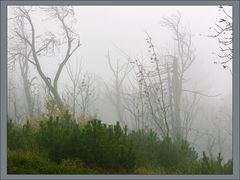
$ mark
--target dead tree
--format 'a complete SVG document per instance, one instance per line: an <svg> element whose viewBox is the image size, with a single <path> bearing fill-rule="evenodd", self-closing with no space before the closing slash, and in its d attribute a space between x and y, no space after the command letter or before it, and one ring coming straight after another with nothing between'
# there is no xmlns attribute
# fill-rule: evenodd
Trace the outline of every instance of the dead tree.
<svg viewBox="0 0 240 180"><path fill-rule="evenodd" d="M8 60L9 66L9 67L12 66L12 67L17 65L16 62L18 63L20 70L20 74L23 82L23 86L26 102L28 115L30 118L34 116L34 95L32 91L33 91L33 81L37 78L35 77L31 78L29 72L30 74L29 67L29 63L27 59L28 59L30 55L29 50L30 49L27 44L28 43L24 42L21 44L17 44L17 41L16 44L13 46L10 45L8 48L9 55L10 55ZM16 27L15 28L19 29L22 34L24 31L25 25L24 21L20 21L16 23ZM17 55L11 52L14 51L20 52L25 55L24 56L19 54ZM9 40L14 42L14 38L10 38L12 37L10 36ZM16 67L12 68L15 69L15 68Z"/></svg>
<svg viewBox="0 0 240 180"><path fill-rule="evenodd" d="M185 30L185 28L181 26L181 16L179 12L177 15L173 15L169 18L165 18L161 21L161 25L167 28L172 31L175 37L174 38L176 46L174 49L177 49L173 53L168 54L167 56L172 59L171 64L167 64L167 71L172 73L168 73L168 82L170 79L169 90L169 97L171 113L171 118L174 118L171 120L172 130L173 136L183 136L182 128L181 106L181 101L183 90L183 84L185 80L184 76L186 71L187 71L195 59L194 50L192 47L192 43L191 34Z"/></svg>
<svg viewBox="0 0 240 180"><path fill-rule="evenodd" d="M13 120L15 124L18 123L19 118L18 114L19 115L17 102L18 102L16 91L16 87L15 83L12 82L12 80L7 80L9 81L8 84L8 115L11 120L13 117ZM12 109L12 113L11 111Z"/></svg>
<svg viewBox="0 0 240 180"><path fill-rule="evenodd" d="M155 47L149 34L146 32L147 36L146 41L148 45L148 50L150 54L149 62L145 62L146 58L138 59L140 58L132 58L121 50L127 57L132 69L136 77L137 83L137 89L135 85L136 84L132 85L134 92L124 93L127 102L124 107L133 117L133 118L136 123L136 128L152 128L156 129L160 136L165 137L170 137L170 129L168 120L169 112L168 93L167 80L167 72L164 65L161 60L161 58L156 52ZM132 106L130 105L135 104ZM151 120L148 122L146 121ZM131 85L131 79L130 82Z"/></svg>
<svg viewBox="0 0 240 180"><path fill-rule="evenodd" d="M185 75L187 71L195 60L195 50L192 44L192 37L191 33L186 30L186 27L182 26L181 21L181 15L182 14L178 13L168 18L162 18L161 25L171 30L174 35L174 52L168 52L164 57L167 63L165 64L168 74L168 83L170 80L169 86L169 91L170 112L174 115L170 115L171 119L172 133L173 136L180 136L186 138L191 128L192 121L194 118L194 114L196 114L197 107L197 103L199 100L199 96L211 97L215 97L219 95L209 95L196 91L192 90L188 90L184 88L184 83L187 82ZM190 96L190 92L194 97L186 103L186 100L184 103L183 96L185 95L184 99L185 97Z"/></svg>
<svg viewBox="0 0 240 180"><path fill-rule="evenodd" d="M68 75L70 79L70 83L71 83L70 87L66 87L66 92L69 97L70 102L68 102L70 105L72 110L72 114L75 119L76 115L76 111L77 101L79 97L80 93L79 88L81 84L80 80L82 71L82 67L81 63L79 64L77 64L76 67L75 71L71 68L69 64L66 67Z"/></svg>
<svg viewBox="0 0 240 180"><path fill-rule="evenodd" d="M126 88L124 91L123 95L124 101L123 105L125 110L129 113L129 116L126 116L130 118L130 122L134 123L133 126L133 128L138 130L143 129L145 129L149 127L149 121L148 123L149 118L149 114L145 104L146 104L146 98L144 98L143 86L141 84L133 82L132 81L129 77L128 79L130 83L130 87ZM137 85L137 86L135 85L136 83Z"/></svg>
<svg viewBox="0 0 240 180"><path fill-rule="evenodd" d="M89 116L91 104L92 105L96 99L96 92L94 86L94 75L89 73L85 73L83 76L81 81L77 89L77 93L79 93L79 97L76 102L80 107L81 110L80 115L85 117Z"/></svg>
<svg viewBox="0 0 240 180"><path fill-rule="evenodd" d="M28 60L27 62L24 58L20 60L19 61L19 67L20 65L21 74L23 81L24 92L25 94L27 106L29 118L34 117L34 99L32 89L33 82L36 77L29 79L29 74L28 76L29 71L29 67Z"/></svg>
<svg viewBox="0 0 240 180"><path fill-rule="evenodd" d="M232 114L231 99L229 96L225 96L225 97L220 105L218 102L218 104L214 106L219 108L216 109L212 108L211 112L214 112L215 110L215 113L212 113L212 116L210 116L209 124L212 128L212 132L216 138L216 144L218 148L218 152L224 153L223 149L228 146L228 143L231 147L232 145ZM229 146L227 149L225 148L226 150L229 149ZM213 114L214 114L216 115L214 117Z"/></svg>
<svg viewBox="0 0 240 180"><path fill-rule="evenodd" d="M123 114L124 116L123 98L122 99L123 91L123 83L126 77L130 71L129 65L128 63L126 64L121 65L119 64L119 60L117 60L116 67L113 67L113 66L109 52L108 51L107 58L109 67L113 75L114 79L114 84L112 88L110 88L114 90L110 90L108 86L106 86L108 93L108 97L109 97L111 102L115 108L117 115L118 120L121 124L125 124Z"/></svg>
<svg viewBox="0 0 240 180"><path fill-rule="evenodd" d="M14 18L17 22L21 21L26 24L24 30L22 31L16 28L14 34L20 44L26 43L29 47L29 51L30 55L28 58L26 54L21 51L16 51L11 54L14 56L22 56L26 58L36 69L39 75L53 96L59 109L63 109L64 105L59 92L58 87L58 81L62 72L63 68L68 61L72 55L80 46L80 41L77 34L74 31L71 23L67 22L70 18L74 16L74 11L72 7L58 6L53 6L49 7L40 8L46 12L48 16L58 22L63 33L64 34L61 40L57 40L56 36L52 32L47 32L43 35L37 35L35 27L31 17L32 8L21 7L17 7L15 12L16 16ZM41 57L46 55L50 55L54 50L56 46L64 45L65 41L67 45L65 55L63 59L59 65L56 73L53 79L49 78L44 72L40 63Z"/></svg>
<svg viewBox="0 0 240 180"><path fill-rule="evenodd" d="M148 108L150 116L162 136L165 137L169 136L187 138L188 134L191 129L191 125L197 110L197 103L199 99L199 96L214 97L219 95L208 95L197 91L185 89L183 84L187 81L185 76L186 72L191 66L195 59L195 50L192 46L192 41L191 34L185 28L181 26L181 14L171 16L170 18L163 18L161 24L173 32L175 44L173 48L175 50L166 54L157 53L151 37L147 34L146 42L148 43L150 55L149 62L145 64L138 59L129 58L131 63L135 67L139 85L144 87L144 96L146 105ZM193 96L190 102L183 101L183 95L190 96L190 92ZM183 104L184 106L187 109L183 109Z"/></svg>
<svg viewBox="0 0 240 180"><path fill-rule="evenodd" d="M214 155L214 151L213 153L214 147L216 143L215 140L216 142L216 138L213 136L207 136L207 140L206 147L208 153L211 159L213 159Z"/></svg>
<svg viewBox="0 0 240 180"><path fill-rule="evenodd" d="M214 30L214 34L212 35L207 36L210 37L219 39L218 40L220 53L219 51L218 55L219 59L220 57L220 61L216 61L213 63L217 64L221 64L224 69L226 68L230 70L231 73L231 63L233 58L232 35L232 16L221 6L219 6L219 11L223 12L222 13L223 17L219 18L219 21L214 25L216 26L212 27L209 28Z"/></svg>
<svg viewBox="0 0 240 180"><path fill-rule="evenodd" d="M93 104L96 98L96 94L94 86L94 76L91 74L87 73L83 73L82 68L82 64L77 64L76 67L75 72L70 66L70 65L66 66L68 75L70 79L70 85L66 85L66 93L64 98L62 99L65 99L66 104L68 104L72 112L74 118L77 118L77 114L80 113L80 116L85 119L89 114L91 105ZM78 111L76 110L79 109Z"/></svg>
<svg viewBox="0 0 240 180"><path fill-rule="evenodd" d="M20 59L18 60L21 73L21 75L23 82L24 91L26 99L28 114L30 118L33 117L34 117L34 113L35 103L34 99L33 84L36 77L32 77L32 79L29 74L29 62L24 58L26 57L20 56ZM30 56L28 55L26 54L26 56ZM26 51L27 53L27 48Z"/></svg>
<svg viewBox="0 0 240 180"><path fill-rule="evenodd" d="M182 112L182 124L183 138L187 140L189 135L192 128L192 124L197 113L199 108L199 103L201 98L200 97L197 93L188 94L190 93L186 94L184 94L181 102Z"/></svg>
<svg viewBox="0 0 240 180"><path fill-rule="evenodd" d="M35 96L35 102L36 100L35 104L37 105L34 106L35 108L36 117L39 118L41 116L42 112L42 102L41 98L42 100L41 96L42 97L40 89L40 84L37 84Z"/></svg>
<svg viewBox="0 0 240 180"><path fill-rule="evenodd" d="M148 33L146 33L147 35L146 41L148 45L148 49L150 53L150 63L146 65L138 59L131 59L130 63L134 66L139 86L143 88L143 96L145 100L145 107L147 107L148 111L153 122L159 133L163 137L169 137L169 126L168 117L169 105L167 101L167 86L166 79L167 81L166 71L163 67L162 63L157 53L156 52L155 47L152 41L152 39Z"/></svg>

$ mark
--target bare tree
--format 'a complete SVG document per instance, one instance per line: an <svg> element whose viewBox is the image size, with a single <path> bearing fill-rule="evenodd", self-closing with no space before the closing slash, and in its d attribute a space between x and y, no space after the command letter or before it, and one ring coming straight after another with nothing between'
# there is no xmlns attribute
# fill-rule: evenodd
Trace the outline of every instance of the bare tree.
<svg viewBox="0 0 240 180"><path fill-rule="evenodd" d="M141 84L137 83L137 88L134 81L134 84L131 79L128 76L128 79L130 83L130 87L129 87L125 90L123 95L124 101L123 105L125 110L129 113L130 122L132 122L134 123L133 128L138 130L139 129L145 129L149 127L149 114L145 104L146 104L146 98L144 98L143 86Z"/></svg>
<svg viewBox="0 0 240 180"><path fill-rule="evenodd" d="M165 137L170 135L174 137L179 136L187 138L188 133L192 129L191 125L197 110L197 103L199 100L199 96L216 97L216 95L212 96L196 91L184 89L184 83L188 81L185 78L186 71L190 68L195 59L194 50L192 46L192 41L191 34L181 24L181 16L179 12L177 15L173 15L168 18L163 18L161 25L173 31L175 44L173 52L169 52L161 55L157 53L151 37L147 32L146 42L148 43L150 55L149 62L145 64L138 59L129 58L131 62L130 63L134 65L138 79L139 87L143 87L144 101L145 107L147 104L151 118L160 132L161 135ZM183 101L183 97L184 93L192 93L193 97L193 101ZM184 106L187 109L183 109L183 104ZM131 111L132 115L133 111Z"/></svg>
<svg viewBox="0 0 240 180"><path fill-rule="evenodd" d="M171 121L172 130L173 136L179 136L187 138L187 136L191 128L192 121L196 113L197 108L197 104L199 100L199 96L212 97L217 97L219 95L210 95L202 93L198 91L185 89L183 84L187 82L185 74L195 60L195 50L192 44L192 36L185 26L182 26L181 19L181 15L182 14L178 13L167 18L163 18L161 22L162 26L167 28L173 32L175 44L174 48L174 52L169 52L164 56L166 63L166 67L168 74L168 78L169 96L170 112ZM191 92L193 98L186 103L186 100L184 103L183 95L185 99L190 95ZM169 60L172 59L172 61Z"/></svg>
<svg viewBox="0 0 240 180"><path fill-rule="evenodd" d="M72 22L68 23L67 21L74 16L74 11L72 7L58 6L53 6L47 7L42 8L50 17L58 22L63 32L62 40L57 41L56 37L52 32L47 32L41 36L36 35L36 30L33 22L31 16L31 14L33 11L32 7L28 8L24 7L17 7L15 13L17 14L14 18L17 22L21 22L26 24L23 31L16 28L14 34L18 40L19 44L16 46L26 43L29 47L29 52L26 53L30 55L29 57L23 52L16 49L12 52L12 56L22 56L30 62L36 69L41 78L50 91L53 95L55 101L59 109L63 109L64 105L58 90L58 81L61 74L63 68L70 58L74 52L78 49L80 45L80 41L77 35L72 27ZM49 55L53 52L56 46L62 45L66 42L67 46L64 58L59 65L57 71L53 80L46 75L43 71L40 62L41 56Z"/></svg>
<svg viewBox="0 0 240 180"><path fill-rule="evenodd" d="M111 61L110 53L108 51L107 58L109 67L113 75L114 79L114 84L112 88L110 88L114 90L110 90L108 86L106 84L106 86L108 93L108 97L109 97L111 102L115 108L117 114L118 120L121 124L125 124L123 115L124 115L123 99L122 94L123 96L123 83L128 74L131 70L130 66L129 68L129 63L124 64L120 65L119 60L117 60L116 65L116 67L113 67L113 65Z"/></svg>
<svg viewBox="0 0 240 180"><path fill-rule="evenodd" d="M167 83L166 72L159 57L156 52L155 47L153 44L152 39L147 32L147 36L146 40L149 46L149 51L151 55L150 58L150 64L143 64L143 62L138 59L131 59L130 63L135 67L136 77L137 75L139 87L142 87L143 92L143 96L145 100L145 106L148 107L148 111L152 120L159 131L160 135L163 137L169 137L169 132L168 111L169 105L167 101Z"/></svg>
<svg viewBox="0 0 240 180"><path fill-rule="evenodd" d="M206 145L207 151L208 152L211 159L214 157L214 152L213 152L215 144L216 144L216 138L213 136L207 136L207 141Z"/></svg>
<svg viewBox="0 0 240 180"><path fill-rule="evenodd" d="M167 55L172 58L171 69L171 74L169 78L169 80L171 79L170 87L169 91L170 97L170 102L173 104L169 107L173 106L171 114L173 113L174 114L170 116L173 118L171 122L172 122L172 126L174 134L174 136L183 135L182 129L181 118L181 101L183 90L183 84L185 80L184 76L186 71L187 71L195 59L194 50L192 47L192 42L191 33L187 32L185 27L182 27L181 22L181 15L182 14L178 13L175 15L170 16L172 17L165 18L161 21L161 25L170 29L173 33L175 37L173 38L176 42L176 47L173 48L177 50L176 51L175 50L171 56L171 54Z"/></svg>
<svg viewBox="0 0 240 180"><path fill-rule="evenodd" d="M224 6L219 6L219 11L223 12L222 13L223 17L219 18L219 21L214 25L216 26L212 27L209 28L214 30L214 34L212 35L207 36L210 37L219 39L218 40L220 53L219 51L218 55L219 59L220 57L220 61L215 61L215 64L221 64L224 69L227 68L232 72L231 69L232 69L230 65L233 57L232 38L232 16L222 7Z"/></svg>
<svg viewBox="0 0 240 180"><path fill-rule="evenodd" d="M187 140L189 135L192 128L193 121L195 118L199 108L198 103L199 105L200 97L197 93L194 93L192 94L187 93L183 95L181 106L182 108L182 124L183 138Z"/></svg>
<svg viewBox="0 0 240 180"><path fill-rule="evenodd" d="M224 149L226 150L230 150L230 148L224 148L228 143L231 147L232 139L232 114L231 101L229 97L227 95L223 100L222 104L217 104L213 107L219 107L216 109L212 108L211 112L216 112L211 114L211 118L209 122L209 125L213 128L211 128L216 140L217 150L223 154L224 154ZM215 116L212 115L215 114Z"/></svg>
<svg viewBox="0 0 240 180"><path fill-rule="evenodd" d="M41 96L42 98L41 90L40 86L41 87L39 83L36 85L35 100L35 107L34 105L35 109L36 117L40 118L39 117L41 116L43 108L42 105L43 101L42 103L42 99Z"/></svg>
<svg viewBox="0 0 240 180"><path fill-rule="evenodd" d="M18 60L20 68L21 74L21 75L23 82L24 91L26 99L28 114L30 118L33 117L34 117L34 108L35 104L34 100L33 85L34 81L36 78L37 77L30 78L29 71L29 64L27 60L23 57L21 56L19 60Z"/></svg>
<svg viewBox="0 0 240 180"><path fill-rule="evenodd" d="M17 103L18 101L16 92L16 88L15 83L11 82L13 81L9 79L8 86L8 113L9 119L10 119L14 118L13 119L16 124L18 122L19 116L17 115L19 115ZM13 111L11 114L11 110Z"/></svg>
<svg viewBox="0 0 240 180"><path fill-rule="evenodd" d="M82 70L82 66L81 63L75 66L76 68L74 72L72 68L71 68L69 64L66 67L68 75L70 79L71 86L70 87L66 87L66 92L68 97L69 96L71 102L69 102L72 110L73 117L75 118L76 112L76 107L78 98L81 92L80 92L78 88L79 88L81 82L79 81L81 80L80 78Z"/></svg>
<svg viewBox="0 0 240 180"><path fill-rule="evenodd" d="M80 107L81 111L81 115L85 117L87 117L88 116L90 112L90 108L92 104L93 104L96 99L96 92L94 86L94 75L89 73L85 73L83 76L81 81L78 87L77 91L79 94L79 100L77 100L77 103Z"/></svg>
<svg viewBox="0 0 240 180"><path fill-rule="evenodd" d="M74 118L77 118L77 114L80 113L81 118L86 118L89 114L91 105L92 105L96 98L96 94L94 84L94 75L89 73L83 73L82 68L82 61L80 61L80 63L75 66L75 70L72 69L69 64L66 67L68 75L70 79L70 85L66 85L66 91L65 100L70 107Z"/></svg>
<svg viewBox="0 0 240 180"><path fill-rule="evenodd" d="M15 70L16 62L18 63L20 70L20 74L23 82L23 86L26 102L28 115L30 118L34 116L34 106L33 81L37 78L35 77L31 78L29 72L30 74L29 67L29 63L27 59L30 55L29 50L30 49L25 41L21 44L11 46L11 44L8 50L10 55L12 54L12 50L14 51L16 50L21 53L25 55L24 56L20 55L15 55L13 52L13 55L8 57L8 63L9 67L12 67L10 72L12 72ZM16 28L18 28L23 34L25 25L24 21L20 21L16 23ZM14 42L14 38L10 38L11 36L8 39ZM16 43L17 44L17 40Z"/></svg>

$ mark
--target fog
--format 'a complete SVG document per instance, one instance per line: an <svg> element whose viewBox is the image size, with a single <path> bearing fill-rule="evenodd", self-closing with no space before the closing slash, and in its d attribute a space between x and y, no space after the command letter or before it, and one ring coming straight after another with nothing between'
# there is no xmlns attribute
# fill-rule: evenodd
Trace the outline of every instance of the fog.
<svg viewBox="0 0 240 180"><path fill-rule="evenodd" d="M115 107L111 101L111 97L116 89L114 87L115 79L108 62L108 52L114 69L118 60L120 66L126 64L132 59L149 59L148 44L146 43L147 33L150 36L155 47L157 54L174 54L176 50L175 34L168 28L161 23L164 18L170 18L172 15L181 14L181 25L186 32L190 32L192 36L192 46L194 50L195 59L184 74L185 83L184 81L182 89L197 92L197 99L196 110L192 118L191 130L187 138L199 152L208 149L215 154L221 151L225 160L232 158L232 75L228 69L224 69L221 65L214 64L215 61L219 61L219 43L217 38L207 37L215 32L209 28L214 26L222 16L222 13L217 6L74 6L74 16L70 24L76 34L79 35L80 42L80 46L72 55L69 59L67 65L74 74L76 70L77 65L82 64L82 70L81 79L85 73L91 74L92 82L92 88L95 95L89 104L87 116L92 117L96 117L107 123L112 123L118 121L118 115ZM14 65L9 65L8 77L9 99L8 105L9 117L14 118L21 123L28 115L26 101L24 97L23 81L20 73L20 69L16 59ZM33 7L31 14L32 21L35 27L36 37L48 31L60 38L64 33L61 27L55 20L49 19L45 12L38 7ZM54 55L48 56L42 55L39 60L42 69L46 76L53 80L59 65L64 57L66 50L66 45L57 47ZM46 86L33 65L29 62L29 77L38 77L33 81L37 84L32 90L35 95L39 95L41 103L38 108L40 108L42 113L47 112L44 105L46 98ZM9 52L14 43L16 21L12 18L16 16L15 7L8 7L8 14ZM67 97L66 87L71 88L71 82L65 65L59 79L58 86L61 97ZM128 93L134 92L130 82L137 86L136 75L133 70L135 68L130 64L131 70L127 75L123 82L121 91ZM136 128L128 111L123 107L121 113L125 120L124 122L132 129ZM180 109L184 111L184 99L187 103L193 100L193 93L189 92L182 95L182 99ZM18 118L14 117L14 98L17 99ZM229 7L224 7L227 12L231 14L233 8ZM76 113L79 117L81 113L79 109L81 105L79 105ZM122 103L126 103L123 98Z"/></svg>

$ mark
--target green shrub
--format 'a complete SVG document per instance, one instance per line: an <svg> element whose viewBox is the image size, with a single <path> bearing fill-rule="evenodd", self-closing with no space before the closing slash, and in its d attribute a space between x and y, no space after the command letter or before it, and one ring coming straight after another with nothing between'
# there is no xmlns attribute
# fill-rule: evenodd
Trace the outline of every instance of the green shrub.
<svg viewBox="0 0 240 180"><path fill-rule="evenodd" d="M56 170L56 165L45 159L44 159L39 155L29 152L19 150L17 151L8 151L7 158L8 159L7 164L7 170L8 174L38 174L52 173L56 173L57 169Z"/></svg>
<svg viewBox="0 0 240 180"><path fill-rule="evenodd" d="M60 164L55 163L45 159L38 154L34 154L29 152L18 151L8 151L8 159L7 170L8 174L97 174L100 172L96 169L91 169L81 166L78 164L76 164L76 160L73 160L69 159Z"/></svg>
<svg viewBox="0 0 240 180"><path fill-rule="evenodd" d="M71 139L72 135L72 133L75 133L75 129L77 128L77 124L72 120L70 115L69 114L65 114L60 120L57 116L56 118L50 117L48 120L40 122L40 128L37 133L37 140L39 148L43 151L46 151L51 159L52 160L58 163L61 162L62 159L69 158L69 156L73 155L71 151L70 151L74 146L78 146L78 142L74 142L72 141L76 139Z"/></svg>
<svg viewBox="0 0 240 180"><path fill-rule="evenodd" d="M127 127L122 128L118 122L113 125L107 125L96 119L89 120L85 126L79 126L73 119L70 114L66 113L59 118L55 117L45 118L36 122L36 126L33 127L29 121L22 126L18 126L9 119L7 128L8 158L8 173L13 174L112 174L123 174L127 173L148 174L232 174L233 166L231 160L224 164L220 152L216 158L209 158L204 151L202 159L198 159L198 155L194 148L185 140L181 138L174 138L166 137L161 140L153 130L141 130L128 132Z"/></svg>
<svg viewBox="0 0 240 180"><path fill-rule="evenodd" d="M222 163L223 159L221 155L221 153L220 152L216 158L212 157L213 158L208 157L205 152L203 152L203 156L201 160L201 173L204 174L232 174L233 169L232 162L233 161L228 161L227 163L223 165Z"/></svg>
<svg viewBox="0 0 240 180"><path fill-rule="evenodd" d="M11 119L9 121L8 119L7 126L7 144L8 148L12 149L16 149L20 148L20 140L19 138L20 132L16 126L16 123L15 125Z"/></svg>
<svg viewBox="0 0 240 180"><path fill-rule="evenodd" d="M72 120L70 115L66 114L61 118L55 118L51 117L46 121L42 121L40 124L40 128L37 133L37 141L40 149L47 152L50 159L56 163L60 163L63 159L72 158L79 158L86 164L93 167L97 167L116 170L117 169L123 169L130 170L134 168L135 164L135 156L131 142L127 136L127 131L122 129L118 123L113 126L108 126L95 119L91 120L82 128L76 124L76 122Z"/></svg>
<svg viewBox="0 0 240 180"><path fill-rule="evenodd" d="M234 161L230 160L225 164L223 166L223 170L224 174L233 174L233 162Z"/></svg>
<svg viewBox="0 0 240 180"><path fill-rule="evenodd" d="M127 129L123 130L120 126L118 121L115 126L109 126L102 124L100 120L93 119L87 123L83 130L83 142L82 157L80 157L86 164L114 170L122 169L129 170L133 169L135 165L135 155L131 141L127 135Z"/></svg>
<svg viewBox="0 0 240 180"><path fill-rule="evenodd" d="M28 120L27 123L22 126L18 126L11 121L13 120L9 120L7 124L7 138L8 148L13 149L19 149L23 150L34 151L36 150L36 146L35 135L29 122Z"/></svg>
<svg viewBox="0 0 240 180"><path fill-rule="evenodd" d="M195 151L193 147L191 147L189 143L185 140L181 138L177 138L173 140L169 137L166 137L162 140L161 140L159 148L159 161L162 166L171 169L176 169L179 164L184 163L191 163L197 160L198 156L197 152Z"/></svg>
<svg viewBox="0 0 240 180"><path fill-rule="evenodd" d="M156 133L151 130L145 131L147 130L139 130L137 131L133 131L129 134L129 138L131 139L133 143L133 147L136 153L136 166L139 167L152 167L157 166L159 165L158 152L160 141Z"/></svg>

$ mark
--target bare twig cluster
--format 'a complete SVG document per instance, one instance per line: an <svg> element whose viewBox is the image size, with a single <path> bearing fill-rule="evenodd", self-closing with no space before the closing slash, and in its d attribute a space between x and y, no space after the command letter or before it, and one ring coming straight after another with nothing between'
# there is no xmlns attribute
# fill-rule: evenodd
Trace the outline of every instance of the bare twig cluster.
<svg viewBox="0 0 240 180"><path fill-rule="evenodd" d="M216 38L218 39L220 53L219 51L218 56L220 59L220 61L216 61L213 63L222 65L222 67L230 70L231 73L231 64L233 57L233 53L232 40L233 42L232 35L232 16L221 6L219 6L219 11L221 11L223 16L224 17L219 18L219 20L216 24L215 22L215 25L216 26L209 28L214 30L214 34L213 35L209 35L209 37Z"/></svg>

